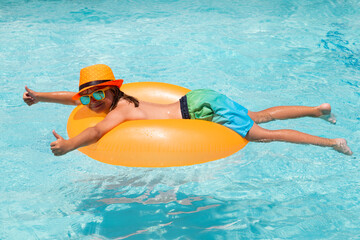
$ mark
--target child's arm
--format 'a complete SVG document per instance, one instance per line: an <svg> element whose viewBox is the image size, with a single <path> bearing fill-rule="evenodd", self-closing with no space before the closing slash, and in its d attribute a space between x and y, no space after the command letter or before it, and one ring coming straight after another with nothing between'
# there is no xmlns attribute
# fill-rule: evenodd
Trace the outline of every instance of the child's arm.
<svg viewBox="0 0 360 240"><path fill-rule="evenodd" d="M25 87L26 92L23 94L23 98L24 102L30 106L36 103L41 102L48 102L64 104L69 105L78 105L81 103L77 100L72 100L72 96L73 96L77 93L73 92L64 91L58 92L36 92L30 89L26 86Z"/></svg>
<svg viewBox="0 0 360 240"><path fill-rule="evenodd" d="M80 147L86 146L96 142L104 135L119 124L125 121L121 114L115 111L112 111L106 116L104 120L103 120L93 127L88 128L86 129L78 135L72 138L67 140L62 137L53 130L53 134L58 139L50 144L52 152L56 156L64 155L65 154Z"/></svg>

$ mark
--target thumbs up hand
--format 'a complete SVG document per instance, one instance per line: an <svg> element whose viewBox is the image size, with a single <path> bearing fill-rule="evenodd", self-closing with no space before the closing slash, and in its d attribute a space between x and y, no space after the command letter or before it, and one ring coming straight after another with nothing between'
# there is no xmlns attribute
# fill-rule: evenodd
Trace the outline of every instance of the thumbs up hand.
<svg viewBox="0 0 360 240"><path fill-rule="evenodd" d="M37 96L35 95L38 94L34 91L30 89L26 86L25 87L26 92L24 92L23 97L24 102L30 106L39 102L39 100Z"/></svg>
<svg viewBox="0 0 360 240"><path fill-rule="evenodd" d="M60 156L65 154L71 150L69 149L71 149L69 145L68 140L66 140L61 136L54 131L56 130L53 130L53 134L57 140L53 142L50 144L51 148L52 151L55 156Z"/></svg>

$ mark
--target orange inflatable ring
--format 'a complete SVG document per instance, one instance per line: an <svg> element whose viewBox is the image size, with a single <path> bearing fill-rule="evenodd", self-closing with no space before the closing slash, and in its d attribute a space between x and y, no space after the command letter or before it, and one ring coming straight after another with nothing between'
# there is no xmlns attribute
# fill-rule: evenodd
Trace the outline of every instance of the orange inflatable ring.
<svg viewBox="0 0 360 240"><path fill-rule="evenodd" d="M144 120L128 121L123 123L116 127L106 134L96 143L85 147L79 148L81 152L94 159L105 163L130 167L170 167L191 165L203 163L226 157L236 152L245 146L249 142L231 129L215 123L201 120L170 119L168 120ZM171 103L177 101L190 90L171 84L151 82L142 82L125 84L121 88L122 91L141 100L158 103ZM92 112L85 106L80 105L73 110L68 120L67 129L69 137L71 138L77 135L87 128L95 125L105 117L105 114L97 114Z"/></svg>

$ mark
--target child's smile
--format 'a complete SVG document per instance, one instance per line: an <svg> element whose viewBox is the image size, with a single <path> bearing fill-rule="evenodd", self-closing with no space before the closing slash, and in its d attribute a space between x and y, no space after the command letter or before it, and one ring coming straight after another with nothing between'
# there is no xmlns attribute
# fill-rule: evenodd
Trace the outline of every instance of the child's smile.
<svg viewBox="0 0 360 240"><path fill-rule="evenodd" d="M95 100L91 100L90 105L89 104L90 109L94 110L97 109L101 108L104 104L101 99L100 101Z"/></svg>

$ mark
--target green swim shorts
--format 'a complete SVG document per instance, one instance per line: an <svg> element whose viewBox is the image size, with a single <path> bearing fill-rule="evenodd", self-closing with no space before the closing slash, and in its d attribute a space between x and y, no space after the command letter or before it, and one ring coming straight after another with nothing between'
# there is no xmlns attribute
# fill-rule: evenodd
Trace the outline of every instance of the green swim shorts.
<svg viewBox="0 0 360 240"><path fill-rule="evenodd" d="M180 99L181 111L183 119L199 119L203 120L210 121L223 125L237 132L244 138L248 132L251 128L255 122L248 116L248 110L239 104L235 102L226 96L217 92L213 90L203 89L198 89L200 90L195 90L188 93Z"/></svg>

